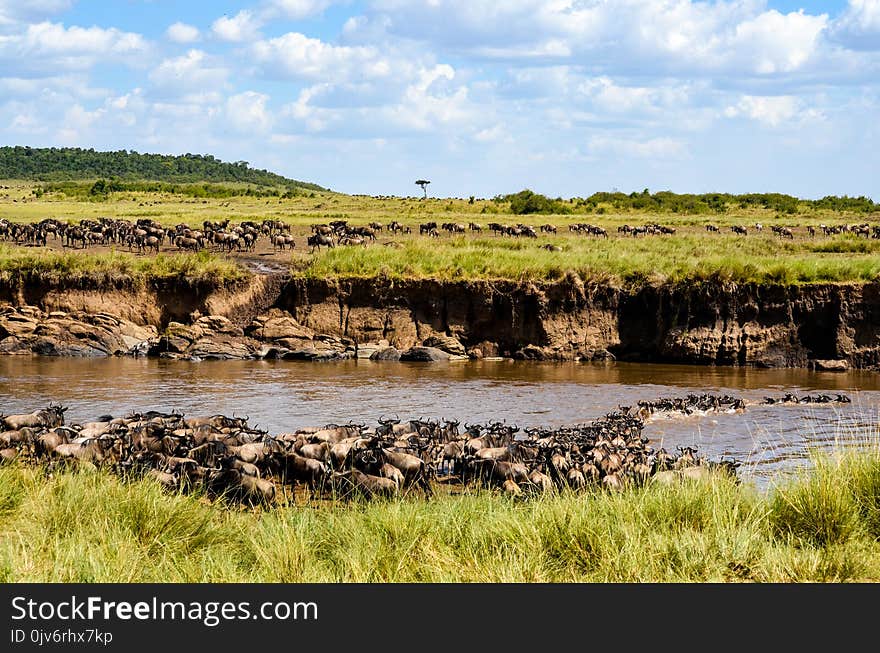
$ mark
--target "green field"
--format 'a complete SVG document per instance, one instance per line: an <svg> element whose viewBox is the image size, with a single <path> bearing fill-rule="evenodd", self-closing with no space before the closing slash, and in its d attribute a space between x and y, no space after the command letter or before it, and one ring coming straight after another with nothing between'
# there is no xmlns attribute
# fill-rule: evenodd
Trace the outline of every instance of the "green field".
<svg viewBox="0 0 880 653"><path fill-rule="evenodd" d="M880 272L880 240L849 234L808 236L807 226L858 224L880 225L880 214L872 209L848 210L829 208L820 202L771 205L730 201L714 212L690 212L683 203L680 212L631 208L614 199L594 205L581 200L554 201L550 207L566 213L514 215L512 201L496 199L453 199L355 196L313 190L275 196L242 195L195 197L177 187L177 192L135 190L94 196L87 193L93 182L70 182L77 192L58 190L63 186L36 182L0 182L0 217L33 222L49 217L67 221L107 217L127 219L150 218L169 226L186 223L197 228L206 220L281 220L292 225L299 242L293 253L277 254L276 259L290 264L298 273L310 276L386 276L399 278L553 280L574 272L587 281L630 283L700 280L770 283L859 282L877 279ZM35 265L46 271L125 269L141 274L166 274L176 263L146 263L117 255L75 252L59 257L42 257L22 248L0 248L0 270L13 271ZM321 251L312 255L304 244L311 225L344 219L355 225L396 220L414 231L409 235L380 232L376 243ZM545 223L557 226L557 235L540 234L537 239L494 236L486 229L489 222L538 226ZM190 274L230 278L236 276L222 254L181 262ZM418 225L427 221L482 224L483 232L453 236L441 230L440 239L418 235ZM652 235L635 238L618 233L620 225L642 225L656 222L676 229L675 235ZM573 223L588 223L606 228L610 238L574 234L567 228ZM217 193L247 190L247 184L208 184ZM770 225L790 226L796 238L783 239L770 232ZM732 224L749 228L747 237L730 232ZM720 227L720 233L706 232L708 222ZM560 251L547 251L542 245L556 245ZM766 228L759 233L752 227L759 222ZM267 191L266 187L253 187L254 193Z"/></svg>
<svg viewBox="0 0 880 653"><path fill-rule="evenodd" d="M673 486L651 486L614 493L599 490L514 500L484 490L426 501L416 498L353 504L320 502L257 510L230 506L193 495L169 495L148 480L125 482L103 472L63 472L47 477L43 469L11 465L0 468L0 582L738 582L880 582L880 453L870 450L817 460L813 469L761 492L752 486L721 480Z"/></svg>
<svg viewBox="0 0 880 653"><path fill-rule="evenodd" d="M328 250L301 266L304 273L314 277L343 276L371 277L379 274L395 278L555 280L573 271L586 281L631 284L710 280L785 284L864 281L877 279L880 274L880 240L867 240L842 235L824 242L785 242L767 235L744 238L726 234L709 237L691 234L665 237L594 239L559 236L539 239L539 243L527 239L455 237L439 243L424 239L407 241L402 247L351 247ZM550 252L540 247L545 243L557 244L562 251Z"/></svg>

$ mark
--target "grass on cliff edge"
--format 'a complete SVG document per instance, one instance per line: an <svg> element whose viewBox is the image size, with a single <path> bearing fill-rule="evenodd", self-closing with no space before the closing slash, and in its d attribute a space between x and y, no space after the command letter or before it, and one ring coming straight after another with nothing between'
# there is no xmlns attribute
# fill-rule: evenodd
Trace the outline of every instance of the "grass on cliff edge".
<svg viewBox="0 0 880 653"><path fill-rule="evenodd" d="M573 271L586 281L621 281L625 282L706 280L788 284L871 281L880 278L880 241L843 237L821 241L783 241L771 235L740 237L733 235L677 235L672 237L614 238L606 239L560 236L536 240L493 237L467 237L407 240L394 247L381 245L327 248L302 264L301 268L306 275L316 277L370 277L380 275L392 278L555 280ZM559 246L563 251L548 251L540 246L548 243Z"/></svg>
<svg viewBox="0 0 880 653"><path fill-rule="evenodd" d="M880 582L880 455L874 451L818 460L814 469L763 494L751 487L726 481L670 487L653 486L616 493L561 494L521 502L487 492L441 497L429 502L417 498L371 503L302 505L255 511L227 507L196 496L170 495L148 481L125 483L106 473L63 473L47 479L43 470L14 465L0 468L0 582L749 582Z"/></svg>
<svg viewBox="0 0 880 653"><path fill-rule="evenodd" d="M94 254L72 251L62 252L37 248L26 248L0 243L0 276L23 275L47 279L56 278L86 278L96 281L103 279L127 278L138 280L184 277L221 282L234 281L242 278L247 274L233 262L207 252L187 254L162 255L147 257L121 252Z"/></svg>

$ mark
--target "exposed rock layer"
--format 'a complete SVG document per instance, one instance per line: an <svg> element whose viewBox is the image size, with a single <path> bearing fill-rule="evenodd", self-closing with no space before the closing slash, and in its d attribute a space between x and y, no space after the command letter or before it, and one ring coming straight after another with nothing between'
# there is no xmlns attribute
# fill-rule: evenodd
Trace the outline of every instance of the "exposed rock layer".
<svg viewBox="0 0 880 653"><path fill-rule="evenodd" d="M622 288L585 283L573 273L555 283L365 279L259 278L222 288L180 280L147 287L135 287L117 283L99 287L0 280L0 299L23 310L8 308L0 317L0 351L23 351L59 355L99 355L136 352L175 357L222 358L270 357L315 360L343 358L428 359L506 357L540 360L624 360L777 367L811 367L822 370L877 367L880 362L880 283L782 286L699 283Z"/></svg>

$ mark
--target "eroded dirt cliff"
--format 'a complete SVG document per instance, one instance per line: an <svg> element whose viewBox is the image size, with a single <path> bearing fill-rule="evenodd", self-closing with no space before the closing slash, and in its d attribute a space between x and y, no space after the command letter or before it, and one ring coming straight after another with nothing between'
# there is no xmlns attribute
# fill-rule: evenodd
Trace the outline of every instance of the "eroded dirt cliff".
<svg viewBox="0 0 880 653"><path fill-rule="evenodd" d="M112 283L96 286L67 283L0 282L0 301L9 304L6 321L15 321L13 307L31 306L46 313L74 313L79 321L88 323L88 314L112 315L127 323L157 330L150 342L135 348L136 352L186 357L212 354L211 338L222 344L223 357L280 357L326 360L334 357L309 353L314 351L392 359L416 347L411 359L438 359L437 351L476 358L496 356L548 360L621 360L777 367L868 368L880 366L880 284L777 286L707 282L630 288L585 283L573 273L556 282L395 280L389 279L319 279L260 275L226 288L180 280L142 286ZM0 324L0 338L18 337L11 327ZM8 341L0 349L15 351L15 341ZM52 347L36 348L51 353Z"/></svg>

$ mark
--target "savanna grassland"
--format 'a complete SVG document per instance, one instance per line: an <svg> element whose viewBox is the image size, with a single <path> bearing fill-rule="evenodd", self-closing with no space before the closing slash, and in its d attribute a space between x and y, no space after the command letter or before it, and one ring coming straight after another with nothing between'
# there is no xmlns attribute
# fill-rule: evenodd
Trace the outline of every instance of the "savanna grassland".
<svg viewBox="0 0 880 653"><path fill-rule="evenodd" d="M175 246L165 245L159 258L129 253L124 246L90 248L84 252L65 249L65 257L7 245L0 250L0 270L39 269L44 271L95 268L127 274L163 275L173 271L232 279L236 274L229 260L255 258L293 267L296 272L309 276L385 276L399 278L553 280L573 271L586 280L614 283L708 280L769 283L856 282L876 279L880 273L880 240L848 233L824 236L819 225L880 224L880 214L868 206L800 201L741 201L723 196L711 203L711 210L682 201L669 210L603 196L589 202L579 199L549 201L538 209L551 212L514 214L516 198L466 198L378 197L347 195L322 190L269 188L245 184L163 184L131 183L122 190L93 193L94 182L10 182L0 182L0 218L34 222L49 217L69 221L106 217L133 220L149 218L170 227L183 222L197 228L203 221L276 219L291 224L297 242L294 251L275 251L265 240L254 253L205 253L187 261L170 261L166 255L178 256ZM312 225L345 219L352 225L397 222L412 229L411 235L379 231L376 243L311 252L305 241ZM531 238L492 235L488 223L554 225L558 233ZM439 239L419 235L419 224L430 222L482 225L482 231L453 235L439 229ZM675 234L632 237L617 231L623 225L635 226L656 223L676 229ZM608 238L570 232L570 224L585 223L605 228ZM781 238L770 231L771 225L791 227L794 239ZM734 224L748 228L747 236L730 232ZM50 239L48 250L64 249ZM706 224L718 226L719 232L707 232ZM808 235L807 226L818 230L815 236Z"/></svg>
<svg viewBox="0 0 880 653"><path fill-rule="evenodd" d="M880 456L870 446L866 451L815 459L815 466L764 491L723 479L670 486L651 485L614 492L561 493L516 500L482 490L448 495L427 502L420 498L358 502L307 502L269 509L250 509L194 495L170 494L149 480L123 481L113 475L86 471L46 474L44 469L11 465L0 468L0 579L4 582L729 582L880 582Z"/></svg>

